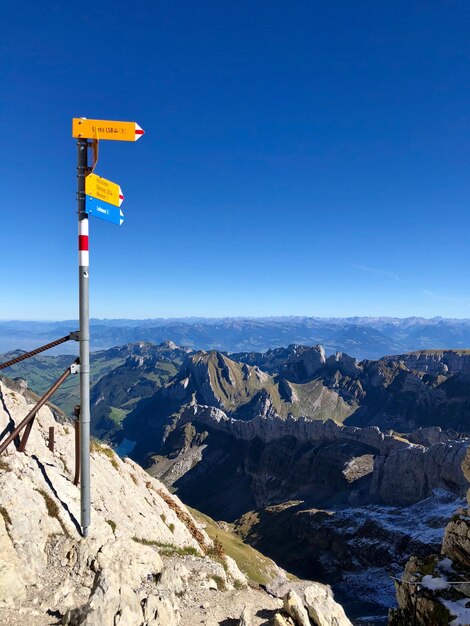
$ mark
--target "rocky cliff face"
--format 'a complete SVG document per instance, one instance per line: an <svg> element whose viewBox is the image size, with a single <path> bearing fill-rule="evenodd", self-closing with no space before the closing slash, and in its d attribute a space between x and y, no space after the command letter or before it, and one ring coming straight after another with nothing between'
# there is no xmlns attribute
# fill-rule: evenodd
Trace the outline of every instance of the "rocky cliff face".
<svg viewBox="0 0 470 626"><path fill-rule="evenodd" d="M312 379L315 374L326 361L325 349L320 345L311 347L293 344L285 348L278 348L269 350L264 353L255 352L245 353L237 353L230 355L230 358L236 361L240 361L258 367L262 370L273 374L280 373L290 380L300 383Z"/></svg>
<svg viewBox="0 0 470 626"><path fill-rule="evenodd" d="M303 383L315 379L330 391L335 391L343 401L352 407L347 423L363 426L373 424L385 429L393 428L402 432L408 432L421 426L439 426L461 430L470 431L468 385L470 378L470 352L454 350L431 350L384 357L375 361L365 360L360 362L343 353L339 352L326 358L321 347L293 346L286 349L271 350L264 354L248 353L238 353L232 357L244 362L256 363L261 369L265 368L273 374L277 374L294 383Z"/></svg>
<svg viewBox="0 0 470 626"><path fill-rule="evenodd" d="M293 624L300 626L295 610L320 615L311 623L346 626L351 624L327 587L312 582L288 586L286 576L273 564L276 580L271 579L272 595L247 586L248 579L233 560L210 539L201 523L197 522L181 501L129 459L120 460L109 447L96 443L92 446L91 468L92 480L92 524L88 539L81 538L79 532L79 490L71 482L74 463L73 430L69 424L59 424L47 407L38 413L25 453L19 453L13 444L0 459L0 622L12 626L45 626L51 619L62 624L96 626L167 626L228 623L260 625L267 615L278 621L293 616ZM6 433L23 418L31 407L17 387L0 378L0 432ZM55 453L47 448L47 437L50 426L55 428Z"/></svg>
<svg viewBox="0 0 470 626"><path fill-rule="evenodd" d="M470 400L468 393L470 354L453 351L443 353L431 351L424 358L414 355L399 355L391 357L385 357L377 361L364 361L357 365L363 371L354 378L360 385L363 394L358 399L359 407L347 423L361 426L373 424L385 429L391 428L405 433L420 427L439 426L447 430L452 428L462 432L470 432ZM347 381L348 377L342 379Z"/></svg>
<svg viewBox="0 0 470 626"><path fill-rule="evenodd" d="M461 373L470 374L470 351L466 350L424 350L396 356L391 358L403 361L410 369L422 371L432 375L447 375L450 373Z"/></svg>
<svg viewBox="0 0 470 626"><path fill-rule="evenodd" d="M316 509L301 501L291 501L248 512L235 522L235 528L245 540L269 554L283 566L303 576L318 578L324 582L330 582L350 615L359 624L386 624L388 608L395 605L394 585L390 575L399 576L409 556L415 554L424 557L432 550L439 550L448 518L463 501L443 490L436 490L429 498L413 505L401 508L381 505L352 506L339 508Z"/></svg>
<svg viewBox="0 0 470 626"><path fill-rule="evenodd" d="M203 497L204 485L208 485L208 495L222 507L227 484L244 496L235 517L252 508L292 499L305 499L315 506L344 502L378 502L393 505L408 505L430 496L435 488L442 488L461 496L466 493L467 483L460 467L468 445L466 440L440 442L427 446L415 444L391 434L385 434L375 427L365 429L343 426L331 421L270 417L257 417L249 421L232 419L220 410L208 406L193 405L185 408L173 423L172 430L159 454L152 457L150 469L151 473L178 487L192 503L203 507L209 504ZM197 481L199 502L191 498ZM237 499L233 496L230 507L235 511ZM220 516L223 509L214 510L211 503L211 512Z"/></svg>
<svg viewBox="0 0 470 626"><path fill-rule="evenodd" d="M376 456L370 493L378 495L381 501L396 505L406 505L417 502L429 496L432 490L436 488L443 488L458 495L464 495L467 488L467 483L461 469L462 463L468 448L468 441L449 441L434 444L428 447L418 445L392 450L389 455Z"/></svg>
<svg viewBox="0 0 470 626"><path fill-rule="evenodd" d="M244 538L301 576L318 577L324 582L334 583L350 609L353 595L358 606L357 615L369 615L377 625L393 603L393 584L387 573L392 569L397 575L409 554L425 555L440 545L447 520L469 487L460 467L469 443L464 440L440 440L441 430L413 434L422 444L413 444L401 436L381 432L377 427L363 428L350 427L327 421L273 417L257 417L247 421L230 418L222 411L213 407L192 405L186 407L175 420L160 454L152 457L151 473L177 488L181 497L215 517L233 521Z"/></svg>
<svg viewBox="0 0 470 626"><path fill-rule="evenodd" d="M413 556L408 562L403 573L395 580L398 608L390 611L389 622L390 626L401 626L412 623L421 626L432 624L436 626L459 625L464 626L470 624L470 509L462 506L453 516L446 528L440 553L428 553L420 558ZM470 480L470 450L463 459L463 470L467 480ZM470 503L470 490L467 496L468 505Z"/></svg>

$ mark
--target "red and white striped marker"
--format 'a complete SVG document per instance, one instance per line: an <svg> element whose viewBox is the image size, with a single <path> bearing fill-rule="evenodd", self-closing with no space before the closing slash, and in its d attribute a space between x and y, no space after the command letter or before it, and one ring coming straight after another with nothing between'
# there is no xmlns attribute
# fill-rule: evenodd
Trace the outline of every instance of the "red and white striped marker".
<svg viewBox="0 0 470 626"><path fill-rule="evenodd" d="M145 132L136 122L135 125L135 141L136 141L142 136L146 133Z"/></svg>
<svg viewBox="0 0 470 626"><path fill-rule="evenodd" d="M85 267L89 267L89 222L88 217L79 221L78 247L79 251L79 266Z"/></svg>

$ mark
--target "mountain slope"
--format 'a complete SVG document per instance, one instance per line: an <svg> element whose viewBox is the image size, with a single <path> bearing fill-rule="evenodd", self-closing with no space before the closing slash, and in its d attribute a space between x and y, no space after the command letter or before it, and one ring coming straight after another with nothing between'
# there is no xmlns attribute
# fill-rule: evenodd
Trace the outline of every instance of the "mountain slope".
<svg viewBox="0 0 470 626"><path fill-rule="evenodd" d="M340 607L334 601L328 587L309 582L289 583L283 573L268 559L263 559L265 580L279 589L279 594L270 595L261 590L248 587L246 578L235 563L205 532L202 524L195 519L179 499L129 459L120 460L109 447L96 443L92 446L91 465L92 489L92 519L89 537L85 539L79 536L79 489L72 484L73 452L73 433L69 426L57 423L47 406L38 412L25 453L18 453L12 444L0 460L0 622L12 626L44 626L53 620L71 626L121 625L130 626L195 626L202 622L231 623L243 614L255 626L262 626L266 614L273 617L283 609L282 597L296 590L312 599L303 599L307 610L321 611L326 624L332 624L331 615L340 616L339 626L351 626ZM6 432L31 409L24 396L4 378L0 378L0 431ZM56 444L54 454L46 447L49 427L54 427ZM254 550L244 551L239 545L244 561L261 558ZM204 525L214 523L206 519Z"/></svg>
<svg viewBox="0 0 470 626"><path fill-rule="evenodd" d="M470 357L466 351L430 351L385 357L377 361L359 361L341 353L327 357L320 347L291 346L263 354L237 353L238 362L218 352L193 354L173 380L137 407L124 422L124 430L138 442L132 454L190 504L217 518L232 522L247 514L261 521L245 536L295 569L295 573L337 581L358 616L375 616L381 624L391 600L392 587L384 569L392 564L397 572L411 551L422 553L440 541L447 516L467 487L460 465L470 442L440 428L410 429L431 423L467 429L469 388L465 383ZM314 418L325 414L321 394L327 399L338 398L351 412L342 422ZM383 598L374 586L377 579L387 592ZM385 431L392 426L408 435ZM252 402L262 392L264 402ZM295 414L296 407L310 415ZM335 407L329 404L330 415L335 415ZM371 424L361 429L351 424Z"/></svg>
<svg viewBox="0 0 470 626"><path fill-rule="evenodd" d="M134 409L123 421L123 433L126 438L137 442L134 455L142 460L146 454L158 452L164 440L178 423L178 416L189 406L214 406L234 419L249 420L255 415L287 417L291 415L297 417L306 415L316 419L325 420L332 418L342 421L355 410L354 400L344 401L334 389L327 389L319 379L301 383L292 383L282 376L274 376L262 371L258 367L234 361L224 354L214 351L207 353L201 351L188 357L175 377L151 397L139 402Z"/></svg>
<svg viewBox="0 0 470 626"><path fill-rule="evenodd" d="M105 436L119 430L120 422L138 400L151 395L174 375L189 351L165 340L160 346L142 342L115 347L110 349L91 353L91 381L92 427L94 434L98 436ZM26 380L30 389L39 394L43 394L68 367L76 357L72 355L62 355L54 356L41 354L9 367L5 371L10 378L20 377ZM54 394L54 403L68 415L72 415L74 406L79 403L79 389L77 380L71 376ZM4 362L21 354L21 350L0 355L0 362Z"/></svg>
<svg viewBox="0 0 470 626"><path fill-rule="evenodd" d="M175 375L189 350L167 341L157 346L141 343L130 347L130 353L122 364L115 367L105 374L94 383L91 389L91 418L92 433L97 437L109 439L120 432L122 420L134 407L141 399L151 396L171 378Z"/></svg>
<svg viewBox="0 0 470 626"><path fill-rule="evenodd" d="M403 432L408 432L421 426L439 426L446 429L455 429L461 432L470 432L470 395L468 391L470 379L470 352L465 350L429 350L383 357L376 361L358 361L341 352L327 357L320 346L310 347L293 345L285 349L271 350L266 353L239 353L235 356L242 362L249 362L268 369L272 374L277 373L291 383L314 383L334 392L352 408L345 423L361 426L377 425L383 429L391 428ZM303 413L307 416L312 415L312 411Z"/></svg>

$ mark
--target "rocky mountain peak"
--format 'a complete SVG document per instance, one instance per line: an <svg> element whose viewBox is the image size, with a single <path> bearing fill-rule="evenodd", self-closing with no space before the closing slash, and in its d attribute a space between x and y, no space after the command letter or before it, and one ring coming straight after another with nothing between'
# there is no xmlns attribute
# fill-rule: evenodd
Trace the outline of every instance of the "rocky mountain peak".
<svg viewBox="0 0 470 626"><path fill-rule="evenodd" d="M256 393L262 389L264 385L270 381L271 377L263 372L257 367L234 361L226 355L217 351L200 351L188 357L181 370L179 379L188 379L186 386L189 392L195 393L198 403L214 406L230 411L250 401Z"/></svg>
<svg viewBox="0 0 470 626"><path fill-rule="evenodd" d="M142 367L145 363L149 361L151 357L147 355L141 355L133 354L128 356L125 362L126 367L127 366L138 367Z"/></svg>
<svg viewBox="0 0 470 626"><path fill-rule="evenodd" d="M418 370L433 375L444 374L442 375L455 374L461 372L465 374L470 374L470 350L424 350L412 352L407 354L390 357L391 359L403 361L410 370Z"/></svg>
<svg viewBox="0 0 470 626"><path fill-rule="evenodd" d="M185 349L180 347L177 344L170 340L165 340L159 344L159 347L164 348L170 350Z"/></svg>
<svg viewBox="0 0 470 626"><path fill-rule="evenodd" d="M281 374L294 382L301 383L312 379L321 367L325 364L326 360L325 350L321 345L311 347L301 346L293 346L294 349L290 351L288 358L281 368Z"/></svg>
<svg viewBox="0 0 470 626"><path fill-rule="evenodd" d="M12 444L0 459L0 622L14 626L43 626L50 623L51 616L65 626L191 626L202 623L234 623L261 626L267 613L279 622L291 615L292 623L301 626L295 616L300 606L311 615L319 615L322 623L328 625L351 626L342 609L334 600L328 586L310 582L292 583L272 561L238 541L237 553L243 552L243 562L262 563L270 590L269 595L246 577L218 539L214 542L206 531L210 522L221 536L224 531L207 518L196 519L180 500L130 459L120 459L109 446L93 441L91 452L92 508L90 535L85 539L79 536L80 489L73 484L74 438L72 425L57 423L48 407L43 407L37 414L25 453L19 453ZM24 417L31 407L23 394L6 379L0 378L0 432L7 432ZM54 428L55 450L51 451L46 444L50 428Z"/></svg>

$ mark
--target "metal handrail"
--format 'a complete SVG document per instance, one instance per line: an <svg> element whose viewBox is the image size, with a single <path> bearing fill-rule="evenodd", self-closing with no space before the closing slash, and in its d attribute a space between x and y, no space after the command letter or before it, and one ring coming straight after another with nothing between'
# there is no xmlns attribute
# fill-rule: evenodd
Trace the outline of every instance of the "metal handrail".
<svg viewBox="0 0 470 626"><path fill-rule="evenodd" d="M0 445L0 454L2 454L7 447L19 434L26 426L25 432L18 448L19 451L24 452L28 439L36 414L40 409L49 399L72 372L72 367L80 362L78 357L72 364L40 399L36 405L12 432L7 437Z"/></svg>
<svg viewBox="0 0 470 626"><path fill-rule="evenodd" d="M18 363L26 359L36 355L42 352L57 346L70 340L79 341L79 331L74 331L63 337L50 343L40 347L32 351L26 353L8 361L4 363L0 364L0 370L1 370L10 366Z"/></svg>

